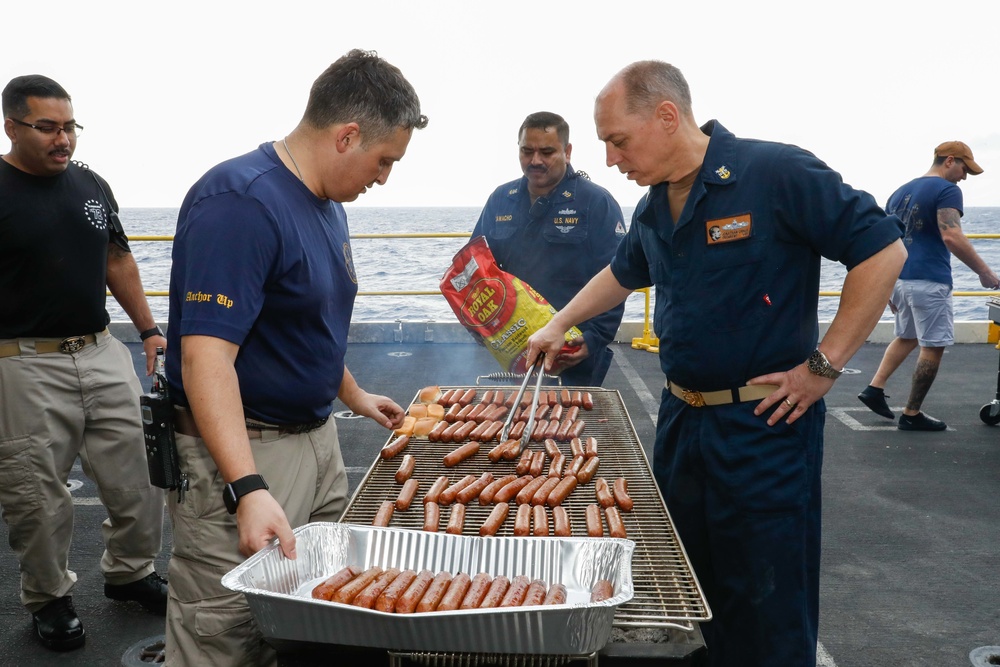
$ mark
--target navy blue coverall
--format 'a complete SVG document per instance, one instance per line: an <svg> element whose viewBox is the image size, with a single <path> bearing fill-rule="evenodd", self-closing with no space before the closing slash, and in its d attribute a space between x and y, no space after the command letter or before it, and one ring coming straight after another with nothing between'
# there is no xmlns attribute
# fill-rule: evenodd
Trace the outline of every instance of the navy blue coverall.
<svg viewBox="0 0 1000 667"><path fill-rule="evenodd" d="M609 264L625 231L621 207L607 191L568 166L566 174L548 196L539 197L532 206L525 177L500 186L490 195L471 236L484 235L499 266L528 284L557 309L562 309L589 280ZM623 317L624 304L579 324L590 356L561 373L563 384L573 386L600 386L610 366L613 354L607 346L614 338Z"/></svg>
<svg viewBox="0 0 1000 667"><path fill-rule="evenodd" d="M676 224L669 209L666 183L653 186L637 206L629 231L610 266L620 285L633 289L656 285L654 329L659 338L661 367L670 382L703 392L737 388L756 376L788 370L802 363L818 345L817 312L821 255L852 268L901 237L902 225L896 217L886 215L871 196L844 184L840 176L811 154L794 146L736 138L714 120L701 129L711 138L704 162ZM754 416L755 401L707 407L693 407L663 389L654 450L654 474L714 614L703 627L711 665L814 666L817 643L824 401L817 401L796 423L767 426L767 415Z"/></svg>

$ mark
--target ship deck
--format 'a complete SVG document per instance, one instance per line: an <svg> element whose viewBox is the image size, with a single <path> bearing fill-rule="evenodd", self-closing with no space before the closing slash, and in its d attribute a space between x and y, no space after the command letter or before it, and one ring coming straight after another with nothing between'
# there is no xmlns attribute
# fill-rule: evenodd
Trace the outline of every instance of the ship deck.
<svg viewBox="0 0 1000 667"><path fill-rule="evenodd" d="M938 433L899 432L892 423L870 412L856 398L880 362L885 345L870 342L859 351L827 397L828 414L825 443L820 638L819 666L932 666L969 664L969 653L978 647L1000 645L1000 606L997 601L1000 507L1000 430L981 423L978 410L996 397L998 352L991 344L959 344L947 350L940 373L924 406L929 414L948 422L949 430ZM95 665L144 664L128 651L163 633L162 618L147 614L135 605L105 600L102 592L100 523L106 516L93 487L78 465L71 474L77 514L70 566L78 575L73 601L87 631L87 645L66 655L44 650L34 638L30 617L19 604L18 565L8 548L0 553L0 664L25 666L54 664ZM497 364L485 349L470 343L350 344L347 364L362 386L405 405L421 386L474 384L477 376L497 371ZM647 456L651 459L656 407L663 380L656 355L618 344L605 387L619 390ZM341 444L353 493L385 440L387 433L366 419L339 420ZM913 357L896 374L887 390L897 414L909 389ZM164 547L155 565L166 574L171 540L169 522L164 528ZM138 368L142 362L138 343L129 343ZM0 526L4 543L8 533Z"/></svg>

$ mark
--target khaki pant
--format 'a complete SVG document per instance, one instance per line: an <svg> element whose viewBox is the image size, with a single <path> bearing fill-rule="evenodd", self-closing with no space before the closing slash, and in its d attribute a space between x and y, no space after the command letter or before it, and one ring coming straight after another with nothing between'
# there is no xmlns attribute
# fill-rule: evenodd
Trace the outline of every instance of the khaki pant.
<svg viewBox="0 0 1000 667"><path fill-rule="evenodd" d="M71 468L79 455L86 475L95 482L109 518L101 526L106 549L100 564L108 584L131 583L153 572L153 559L161 549L164 498L162 491L149 484L139 405L140 387L128 349L105 331L97 335L97 341L72 354L34 352L34 341L19 340L20 355L0 358L0 505L9 530L9 542L21 565L21 601L32 613L54 599L71 593L77 575L67 568L75 514L71 495L66 485Z"/></svg>
<svg viewBox="0 0 1000 667"><path fill-rule="evenodd" d="M170 593L167 613L166 664L174 667L277 664L275 652L266 644L251 615L245 597L222 586L220 578L245 560L239 551L236 517L227 513L222 500L223 481L202 439L176 434L182 472L188 476L189 488L182 503L177 504L176 492L171 492L167 503L173 524L173 551L169 569ZM269 491L283 509L292 528L314 521L337 521L346 506L348 484L333 417L322 427L310 433L282 435L264 430L262 440L250 440L256 468L270 486Z"/></svg>

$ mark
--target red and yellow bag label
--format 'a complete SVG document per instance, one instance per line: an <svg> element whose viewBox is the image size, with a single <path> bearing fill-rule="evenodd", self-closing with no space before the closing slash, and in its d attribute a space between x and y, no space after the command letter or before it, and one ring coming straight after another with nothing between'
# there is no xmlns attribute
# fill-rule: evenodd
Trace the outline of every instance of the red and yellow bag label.
<svg viewBox="0 0 1000 667"><path fill-rule="evenodd" d="M515 373L524 373L528 337L547 323L556 312L543 296L519 279L498 267L485 238L481 236L473 239L457 253L440 283L442 293L460 321L479 343L486 345L503 369ZM582 332L574 326L566 335L567 342L583 336Z"/></svg>

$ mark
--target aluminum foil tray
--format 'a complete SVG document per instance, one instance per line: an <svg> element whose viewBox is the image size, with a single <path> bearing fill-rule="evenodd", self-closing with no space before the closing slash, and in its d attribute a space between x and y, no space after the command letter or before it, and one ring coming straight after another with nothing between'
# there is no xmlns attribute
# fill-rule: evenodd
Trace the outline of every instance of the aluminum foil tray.
<svg viewBox="0 0 1000 667"><path fill-rule="evenodd" d="M297 560L284 559L275 543L268 546L222 577L223 586L245 594L255 620L266 638L401 650L531 654L586 655L598 650L609 641L616 606L633 598L631 559L635 543L628 539L600 538L477 537L337 523L311 523L295 529ZM569 601L563 605L403 614L392 614L311 598L311 590L329 576L352 563L364 569L374 566L459 573L522 576L566 585ZM599 579L611 580L617 595L602 602L590 603L590 590Z"/></svg>

